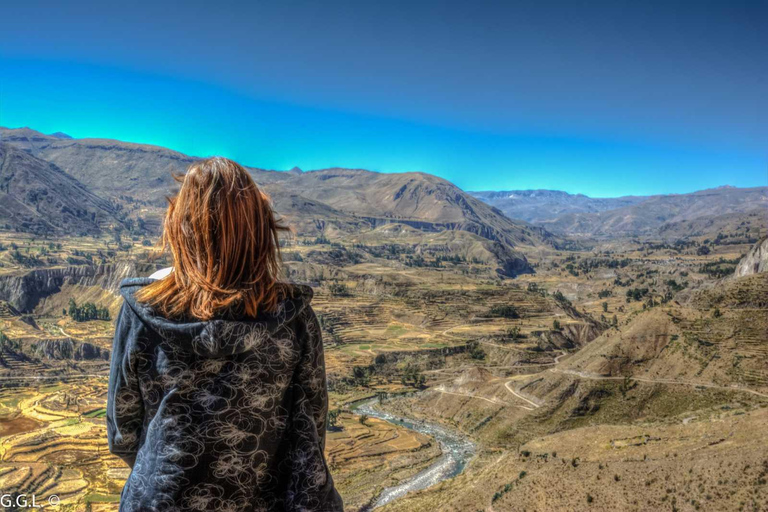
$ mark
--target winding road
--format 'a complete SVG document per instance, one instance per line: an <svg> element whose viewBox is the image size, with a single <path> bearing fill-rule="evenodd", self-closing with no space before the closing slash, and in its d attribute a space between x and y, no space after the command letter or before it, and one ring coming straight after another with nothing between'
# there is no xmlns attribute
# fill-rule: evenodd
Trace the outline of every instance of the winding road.
<svg viewBox="0 0 768 512"><path fill-rule="evenodd" d="M673 380L674 379L654 379L629 376L630 380L644 383L674 385L683 385L713 389L732 391L739 391L748 393L768 399L768 394L759 392L748 388L740 387L736 385L724 386L694 382ZM625 376L604 376L573 370L563 370L552 368L550 372L560 373L570 375L589 380L624 380Z"/></svg>
<svg viewBox="0 0 768 512"><path fill-rule="evenodd" d="M533 408L522 407L528 410L533 410L540 407L540 405L532 401L516 392L511 385L513 381L511 380L505 383L505 388L516 397L530 404Z"/></svg>

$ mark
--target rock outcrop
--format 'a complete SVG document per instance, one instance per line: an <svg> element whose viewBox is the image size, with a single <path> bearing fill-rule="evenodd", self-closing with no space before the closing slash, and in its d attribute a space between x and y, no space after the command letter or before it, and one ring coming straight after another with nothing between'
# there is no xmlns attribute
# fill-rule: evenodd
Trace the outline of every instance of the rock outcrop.
<svg viewBox="0 0 768 512"><path fill-rule="evenodd" d="M109 360L110 356L110 351L87 342L79 342L70 338L60 338L58 339L45 339L36 342L33 349L33 356L42 360L79 360L83 361L102 360Z"/></svg>
<svg viewBox="0 0 768 512"><path fill-rule="evenodd" d="M741 277L768 271L768 237L765 237L754 245L743 259L739 263L735 271L735 277Z"/></svg>
<svg viewBox="0 0 768 512"><path fill-rule="evenodd" d="M5 301L21 313L28 313L32 312L41 299L59 292L64 284L77 284L85 286L99 286L106 290L116 293L121 280L128 277L148 274L149 266L142 270L135 262L120 262L113 264L86 266L76 266L57 268L34 270L21 274L13 274L0 277L0 300Z"/></svg>

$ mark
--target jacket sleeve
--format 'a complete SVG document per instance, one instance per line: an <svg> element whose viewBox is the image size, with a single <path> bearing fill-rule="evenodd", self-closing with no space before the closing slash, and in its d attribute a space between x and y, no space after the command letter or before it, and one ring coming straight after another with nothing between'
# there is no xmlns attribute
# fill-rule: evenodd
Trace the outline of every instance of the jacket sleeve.
<svg viewBox="0 0 768 512"><path fill-rule="evenodd" d="M139 385L135 352L138 330L142 324L136 321L135 314L128 305L124 303L118 316L113 343L110 371L106 420L108 440L110 452L122 458L130 467L134 465L139 446L144 420L144 407Z"/></svg>
<svg viewBox="0 0 768 512"><path fill-rule="evenodd" d="M336 489L324 455L326 436L326 418L328 410L328 398L322 335L319 322L313 310L308 305L303 313L303 349L298 369L298 382L303 410L310 427L299 434L298 452L294 458L293 468L295 485L292 486L292 497L286 505L286 511L311 510L327 512L343 512L343 501Z"/></svg>
<svg viewBox="0 0 768 512"><path fill-rule="evenodd" d="M309 404L312 417L316 426L322 450L324 450L326 434L326 424L328 409L328 401L324 354L322 335L320 324L314 311L308 306L304 312L305 343L299 367L299 383Z"/></svg>

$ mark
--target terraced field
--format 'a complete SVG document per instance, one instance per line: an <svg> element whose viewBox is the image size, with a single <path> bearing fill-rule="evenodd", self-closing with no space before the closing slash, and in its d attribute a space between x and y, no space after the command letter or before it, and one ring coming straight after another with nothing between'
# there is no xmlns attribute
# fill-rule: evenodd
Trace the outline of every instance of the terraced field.
<svg viewBox="0 0 768 512"><path fill-rule="evenodd" d="M768 391L768 308L766 275L719 280L698 271L708 262L735 256L733 246L721 254L672 256L635 247L611 256L548 250L527 255L538 272L512 280L499 278L491 264L468 260L413 267L410 250L360 246L373 241L359 237L333 245L303 240L286 245L289 272L314 286L313 304L323 327L332 412L338 421L328 434L327 459L349 510L365 510L383 490L407 481L441 456L435 440L398 425L354 413L350 404L363 398L380 396L381 408L404 417L439 423L477 442L477 454L461 475L387 503L385 510L488 510L611 509L646 510L664 508L724 510L729 496L746 511L764 497L762 465L768 457L763 445L749 445L750 435L759 440ZM76 321L64 312L71 299L91 301L115 314L120 303L115 287L121 274L153 266L129 267L111 260L100 273L82 277L82 270L56 270L69 273L58 286L36 297L31 311L19 310L20 299L0 301L0 490L60 496L62 510L115 510L128 469L107 451L104 414L112 321ZM106 240L76 240L52 250L61 255L108 249ZM14 267L0 256L6 277L22 276L33 270ZM629 260L616 268L590 267L595 260ZM144 258L144 246L135 243L127 261ZM16 238L37 252L49 243ZM727 476L730 467L742 476ZM647 287L639 299L632 294Z"/></svg>

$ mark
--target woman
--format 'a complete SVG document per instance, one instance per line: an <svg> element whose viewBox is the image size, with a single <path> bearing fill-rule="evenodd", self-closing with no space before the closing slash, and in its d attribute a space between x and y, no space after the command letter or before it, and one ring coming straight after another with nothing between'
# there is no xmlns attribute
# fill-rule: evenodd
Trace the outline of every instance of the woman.
<svg viewBox="0 0 768 512"><path fill-rule="evenodd" d="M149 278L129 279L120 284L124 303L116 325L109 385L107 424L110 451L124 459L133 468L121 495L120 511L202 510L209 511L342 511L342 501L335 489L324 456L327 397L322 339L319 323L310 305L312 289L279 282L279 231L287 229L278 223L268 201L242 166L223 158L212 158L194 163L183 178L179 194L171 200L164 220L163 247L170 250L174 265L172 271Z"/></svg>

